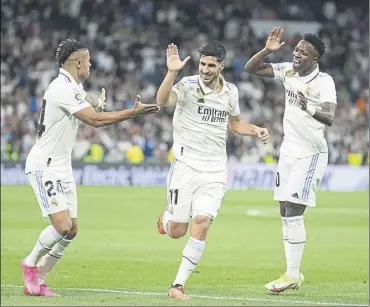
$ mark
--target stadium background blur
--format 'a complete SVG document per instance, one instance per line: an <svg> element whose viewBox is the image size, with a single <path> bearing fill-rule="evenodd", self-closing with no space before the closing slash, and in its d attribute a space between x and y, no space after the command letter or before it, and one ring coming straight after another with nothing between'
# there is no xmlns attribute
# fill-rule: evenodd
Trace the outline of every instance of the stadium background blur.
<svg viewBox="0 0 370 307"><path fill-rule="evenodd" d="M24 160L35 141L36 129L43 94L49 82L56 76L58 68L54 60L55 50L59 42L66 38L77 38L88 45L92 60L92 72L88 81L84 83L85 90L98 94L103 86L107 91L107 110L117 110L132 107L134 97L138 92L146 103L154 103L157 89L166 73L165 50L168 43L173 42L179 46L181 57L192 55L191 59L178 77L196 74L198 61L197 48L209 40L219 39L228 47L225 74L227 80L236 84L239 89L242 118L270 129L271 141L268 146L263 146L254 138L230 135L228 141L228 152L230 159L247 163L259 162L276 163L283 134L282 127L282 117L284 109L284 96L282 86L277 82L251 76L243 72L244 64L248 58L264 46L267 36L256 29L253 23L263 20L303 21L314 24L320 23L318 32L327 45L327 51L320 63L320 69L332 75L336 83L338 106L333 126L325 130L330 152L329 164L368 164L368 104L369 94L368 3L364 1L262 1L250 0L246 1L186 0L179 1L139 0L124 1L80 0L61 1L33 0L14 1L1 0L1 159L13 161ZM138 163L145 161L167 163L171 158L172 132L172 108L166 108L157 116L149 116L126 121L113 126L98 129L85 125L80 126L73 155L74 161L93 162L120 162ZM284 36L286 44L280 52L272 57L272 61L290 61L293 48L303 33L289 33Z"/></svg>

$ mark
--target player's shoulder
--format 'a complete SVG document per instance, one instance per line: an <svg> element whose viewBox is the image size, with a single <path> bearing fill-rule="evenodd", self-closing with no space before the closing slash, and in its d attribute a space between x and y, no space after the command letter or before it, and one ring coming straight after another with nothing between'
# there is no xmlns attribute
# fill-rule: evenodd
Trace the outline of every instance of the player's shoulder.
<svg viewBox="0 0 370 307"><path fill-rule="evenodd" d="M225 84L227 88L233 92L238 92L238 89L236 85L235 84L224 79Z"/></svg>
<svg viewBox="0 0 370 307"><path fill-rule="evenodd" d="M76 95L81 92L81 88L80 87L76 82L72 82L69 77L65 76L66 75L59 74L49 85L45 92L45 98L48 99L59 100L65 98L70 98L72 94L72 96Z"/></svg>
<svg viewBox="0 0 370 307"><path fill-rule="evenodd" d="M279 62L275 63L271 63L275 69L280 70L284 70L288 71L289 70L293 70L293 63L291 62Z"/></svg>
<svg viewBox="0 0 370 307"><path fill-rule="evenodd" d="M331 75L325 72L321 71L319 71L318 78L321 81L335 82L334 81Z"/></svg>
<svg viewBox="0 0 370 307"><path fill-rule="evenodd" d="M184 82L182 83L189 85L195 84L193 85L198 85L199 83L199 75L194 75L190 76L186 76L181 79L180 82Z"/></svg>

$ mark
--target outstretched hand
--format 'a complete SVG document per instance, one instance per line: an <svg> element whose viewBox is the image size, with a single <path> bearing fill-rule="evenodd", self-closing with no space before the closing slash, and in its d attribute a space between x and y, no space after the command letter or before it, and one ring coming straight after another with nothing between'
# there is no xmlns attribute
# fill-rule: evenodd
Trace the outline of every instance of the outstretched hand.
<svg viewBox="0 0 370 307"><path fill-rule="evenodd" d="M141 99L140 95L137 95L135 101L134 109L136 117L137 116L145 115L147 114L158 113L160 110L160 106L159 106L156 104L145 104L141 103Z"/></svg>
<svg viewBox="0 0 370 307"><path fill-rule="evenodd" d="M182 69L190 58L190 56L187 56L182 62L179 56L178 50L177 46L172 43L168 46L166 53L167 51L167 66L169 71L176 71L176 72Z"/></svg>

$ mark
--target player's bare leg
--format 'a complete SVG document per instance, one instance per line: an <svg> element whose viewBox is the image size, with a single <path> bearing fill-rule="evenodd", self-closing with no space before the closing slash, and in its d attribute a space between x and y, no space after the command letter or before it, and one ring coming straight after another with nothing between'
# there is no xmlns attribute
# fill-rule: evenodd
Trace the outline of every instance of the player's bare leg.
<svg viewBox="0 0 370 307"><path fill-rule="evenodd" d="M198 263L202 255L205 248L205 241L209 228L211 224L211 219L207 216L197 216L192 219L191 229L190 233L191 235L183 251L182 260L176 277L169 291L168 296L171 298L185 300L190 298L184 294L184 286L187 280L194 269Z"/></svg>
<svg viewBox="0 0 370 307"><path fill-rule="evenodd" d="M76 236L78 232L78 224L76 218L72 218L72 230L66 235L67 236L57 243L49 253L42 257L38 265L39 275L38 273L40 288L40 295L43 296L59 296L59 295L51 291L45 283L45 281L48 275L63 256L65 250Z"/></svg>
<svg viewBox="0 0 370 307"><path fill-rule="evenodd" d="M286 245L285 240L284 242L286 254L287 268L286 272L278 279L271 282L265 285L265 288L275 293L279 293L289 289L298 289L305 278L300 272L300 268L304 247L306 240L306 234L304 225L303 214L307 206L286 201L285 204L285 219L286 225L283 225L283 237L285 232L287 231L288 240Z"/></svg>
<svg viewBox="0 0 370 307"><path fill-rule="evenodd" d="M63 210L65 211L58 212L49 216L52 224L45 228L41 233L31 253L23 259L21 265L23 273L24 285L24 295L41 295L41 291L38 279L38 269L37 265L40 259L49 252L51 251L55 244L62 240L72 229L72 221L70 215L69 210Z"/></svg>

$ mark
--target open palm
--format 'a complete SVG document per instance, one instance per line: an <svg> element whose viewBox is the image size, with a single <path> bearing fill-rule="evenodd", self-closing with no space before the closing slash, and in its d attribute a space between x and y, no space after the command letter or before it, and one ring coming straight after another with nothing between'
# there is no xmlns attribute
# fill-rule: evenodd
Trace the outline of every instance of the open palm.
<svg viewBox="0 0 370 307"><path fill-rule="evenodd" d="M167 50L167 66L169 71L178 71L182 69L186 63L190 58L190 56L187 56L182 62L179 56L177 46L173 44L169 44Z"/></svg>
<svg viewBox="0 0 370 307"><path fill-rule="evenodd" d="M280 50L280 49L285 43L286 42L281 42L283 35L284 31L282 28L276 27L270 32L270 34L266 42L266 49L267 49L274 52Z"/></svg>

